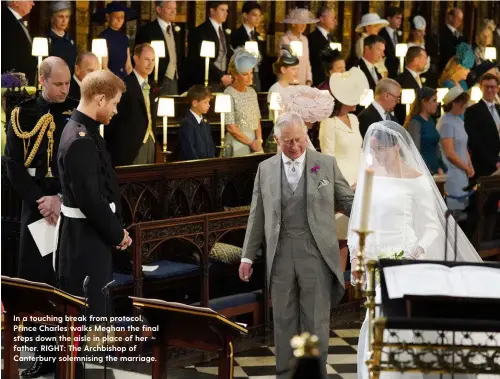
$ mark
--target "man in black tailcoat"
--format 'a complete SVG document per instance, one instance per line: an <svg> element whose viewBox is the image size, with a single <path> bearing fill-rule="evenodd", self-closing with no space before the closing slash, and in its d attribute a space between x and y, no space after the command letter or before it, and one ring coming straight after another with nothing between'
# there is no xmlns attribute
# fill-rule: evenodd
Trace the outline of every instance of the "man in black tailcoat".
<svg viewBox="0 0 500 379"><path fill-rule="evenodd" d="M56 160L60 138L70 116L77 103L67 97L70 84L70 71L66 63L58 57L47 57L40 66L42 93L37 97L23 103L13 110L11 120L7 127L7 138L5 151L8 177L16 192L22 200L21 227L19 255L18 277L32 281L56 285L51 252L40 252L28 226L45 218L45 223L41 226L50 229L50 225L56 225L61 203L59 195L61 191ZM54 371L55 363L36 361L33 366L22 372L22 378L34 378ZM39 352L39 356L56 356L48 352ZM44 336L50 336L50 333L40 333Z"/></svg>

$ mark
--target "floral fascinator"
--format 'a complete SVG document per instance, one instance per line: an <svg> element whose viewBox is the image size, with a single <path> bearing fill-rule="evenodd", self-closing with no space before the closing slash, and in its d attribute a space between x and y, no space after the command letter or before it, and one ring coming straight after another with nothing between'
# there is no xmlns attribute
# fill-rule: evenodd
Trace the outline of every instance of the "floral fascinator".
<svg viewBox="0 0 500 379"><path fill-rule="evenodd" d="M299 85L297 86L290 86L286 88L280 89L279 104L281 109L286 112L296 112L301 116L304 122L313 123L325 120L331 115L334 105L334 100L328 91L324 91L311 87L303 85Z"/></svg>
<svg viewBox="0 0 500 379"><path fill-rule="evenodd" d="M232 59L234 60L235 67L237 72L241 74L253 69L257 65L258 61L257 57L242 47L235 49Z"/></svg>
<svg viewBox="0 0 500 379"><path fill-rule="evenodd" d="M473 66L475 62L475 58L474 53L470 45L462 42L456 48L456 54L455 56L457 60L460 65L467 69L471 69Z"/></svg>

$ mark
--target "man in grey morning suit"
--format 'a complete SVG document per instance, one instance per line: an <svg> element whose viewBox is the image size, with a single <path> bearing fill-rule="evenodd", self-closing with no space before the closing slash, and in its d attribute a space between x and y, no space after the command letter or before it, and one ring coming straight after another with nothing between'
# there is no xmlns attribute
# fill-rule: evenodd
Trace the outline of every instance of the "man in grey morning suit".
<svg viewBox="0 0 500 379"><path fill-rule="evenodd" d="M289 343L292 337L303 330L319 336L323 373L326 379L326 363L328 352L330 307L340 301L344 292L344 281L339 262L340 258L335 223L335 209L350 214L353 198L353 192L339 170L334 158L306 148L306 127L297 113L283 113L274 128L275 140L283 152L260 163L256 176L250 213L239 271L240 278L245 281L249 280L252 273L252 263L261 244L266 246L267 274L273 305L277 373L279 378L290 377L286 371L291 367L292 349Z"/></svg>

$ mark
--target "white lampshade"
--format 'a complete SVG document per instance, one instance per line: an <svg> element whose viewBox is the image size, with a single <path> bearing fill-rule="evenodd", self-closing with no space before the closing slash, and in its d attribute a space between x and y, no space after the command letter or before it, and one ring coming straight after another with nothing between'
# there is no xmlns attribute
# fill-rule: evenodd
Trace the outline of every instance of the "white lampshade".
<svg viewBox="0 0 500 379"><path fill-rule="evenodd" d="M329 45L332 50L336 50L335 49L339 51L340 53L342 50L342 44L337 42L330 42L330 44Z"/></svg>
<svg viewBox="0 0 500 379"><path fill-rule="evenodd" d="M96 55L98 57L107 57L108 55L107 43L105 39L93 39L92 42L92 53Z"/></svg>
<svg viewBox="0 0 500 379"><path fill-rule="evenodd" d="M48 48L48 39L43 37L36 37L33 39L32 48L32 56L36 56L38 57L43 56L47 56L49 55Z"/></svg>
<svg viewBox="0 0 500 379"><path fill-rule="evenodd" d="M404 89L402 90L401 99L401 103L404 104L412 104L415 100L415 95L416 97L415 90L413 89Z"/></svg>
<svg viewBox="0 0 500 379"><path fill-rule="evenodd" d="M211 41L207 41L205 39L202 43L200 51L200 56L206 58L206 57L211 58L215 58L215 42Z"/></svg>
<svg viewBox="0 0 500 379"><path fill-rule="evenodd" d="M175 115L174 98L169 98L163 97L159 99L157 115L160 117L174 117Z"/></svg>
<svg viewBox="0 0 500 379"><path fill-rule="evenodd" d="M298 57L302 57L303 53L303 46L301 41L291 41L290 43L290 47L294 55Z"/></svg>
<svg viewBox="0 0 500 379"><path fill-rule="evenodd" d="M443 102L443 98L445 97L449 90L448 88L437 88L437 102L441 103Z"/></svg>
<svg viewBox="0 0 500 379"><path fill-rule="evenodd" d="M365 89L363 93L360 98L360 105L364 107L368 107L374 100L374 95L373 90L369 89Z"/></svg>
<svg viewBox="0 0 500 379"><path fill-rule="evenodd" d="M486 47L485 50L485 59L488 60L496 60L497 58L497 51L495 47Z"/></svg>
<svg viewBox="0 0 500 379"><path fill-rule="evenodd" d="M155 41L151 41L151 45L153 48L155 52L155 58L163 58L166 56L165 49L165 42L163 41L157 40L153 40Z"/></svg>
<svg viewBox="0 0 500 379"><path fill-rule="evenodd" d="M396 56L399 57L405 57L408 49L408 45L405 43L400 43L396 44Z"/></svg>
<svg viewBox="0 0 500 379"><path fill-rule="evenodd" d="M215 106L215 112L218 113L227 113L231 112L231 99L230 95L226 94L218 94L216 95Z"/></svg>
<svg viewBox="0 0 500 379"><path fill-rule="evenodd" d="M477 86L473 86L471 89L471 93L470 100L477 102L481 99L483 95L480 88Z"/></svg>
<svg viewBox="0 0 500 379"><path fill-rule="evenodd" d="M272 93L271 93L269 109L274 111L278 111L281 110L280 101L280 95L278 92L274 92Z"/></svg>
<svg viewBox="0 0 500 379"><path fill-rule="evenodd" d="M255 56L259 56L259 51L258 42L256 41L248 41L246 42L245 43L245 49L249 52Z"/></svg>

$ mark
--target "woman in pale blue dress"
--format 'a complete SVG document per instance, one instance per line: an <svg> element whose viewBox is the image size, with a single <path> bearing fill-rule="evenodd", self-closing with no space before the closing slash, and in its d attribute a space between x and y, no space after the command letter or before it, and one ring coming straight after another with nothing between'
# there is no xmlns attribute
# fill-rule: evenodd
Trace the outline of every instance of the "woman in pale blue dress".
<svg viewBox="0 0 500 379"><path fill-rule="evenodd" d="M437 128L440 134L441 140L441 144L444 155L444 160L447 167L447 180L445 184L445 191L450 195L454 197L460 197L466 194L464 190L469 184L469 178L474 177L474 171L469 154L467 149L468 137L464 127L464 122L460 116L463 116L469 97L461 86L454 86L443 99L443 106L445 113L438 122ZM447 204L450 210L464 210L467 205L467 199L464 197L459 199L447 197Z"/></svg>
<svg viewBox="0 0 500 379"><path fill-rule="evenodd" d="M231 112L226 115L227 130L226 137L226 144L231 145L232 156L242 156L250 154L254 152L263 152L262 147L263 142L261 125L260 121L261 115L256 92L251 86L253 81L253 69L257 63L256 57L242 48L240 48L235 51L229 65L228 70L229 74L233 77L233 84L225 89L224 93L230 95L231 99Z"/></svg>

